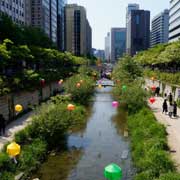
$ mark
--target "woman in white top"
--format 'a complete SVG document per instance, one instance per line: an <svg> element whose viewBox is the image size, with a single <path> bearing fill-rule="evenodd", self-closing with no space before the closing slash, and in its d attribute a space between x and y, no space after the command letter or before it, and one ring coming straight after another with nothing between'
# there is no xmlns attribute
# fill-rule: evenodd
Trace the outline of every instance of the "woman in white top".
<svg viewBox="0 0 180 180"><path fill-rule="evenodd" d="M174 104L170 103L169 110L169 116L171 119L173 112L173 105Z"/></svg>

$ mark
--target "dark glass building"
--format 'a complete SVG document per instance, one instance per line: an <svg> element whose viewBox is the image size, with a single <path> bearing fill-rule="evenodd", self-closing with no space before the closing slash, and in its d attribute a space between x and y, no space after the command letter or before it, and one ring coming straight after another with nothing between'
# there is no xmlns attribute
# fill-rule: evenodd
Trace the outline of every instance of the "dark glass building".
<svg viewBox="0 0 180 180"><path fill-rule="evenodd" d="M67 2L67 0L57 0L57 45L59 49L59 50L64 51L65 47L65 6Z"/></svg>
<svg viewBox="0 0 180 180"><path fill-rule="evenodd" d="M128 31L127 29L127 47L126 52L131 55L133 56L134 55L140 51L148 49L150 46L150 11L140 10L131 10L130 14L129 15L130 17L128 18L127 27Z"/></svg>

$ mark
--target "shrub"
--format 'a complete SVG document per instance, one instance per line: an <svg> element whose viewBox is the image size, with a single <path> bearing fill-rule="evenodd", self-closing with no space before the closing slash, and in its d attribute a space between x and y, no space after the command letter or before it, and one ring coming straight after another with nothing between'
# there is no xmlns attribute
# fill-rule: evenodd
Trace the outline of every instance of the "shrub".
<svg viewBox="0 0 180 180"><path fill-rule="evenodd" d="M176 173L169 172L169 173L161 175L159 179L155 179L158 180L180 180L180 174Z"/></svg>

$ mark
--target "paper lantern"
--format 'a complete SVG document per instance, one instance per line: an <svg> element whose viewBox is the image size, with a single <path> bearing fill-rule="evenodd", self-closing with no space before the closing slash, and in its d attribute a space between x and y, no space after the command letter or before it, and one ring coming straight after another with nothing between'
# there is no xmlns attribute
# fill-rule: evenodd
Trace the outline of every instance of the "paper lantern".
<svg viewBox="0 0 180 180"><path fill-rule="evenodd" d="M14 157L20 154L21 149L20 145L19 145L15 142L13 142L7 146L7 151L8 155Z"/></svg>
<svg viewBox="0 0 180 180"><path fill-rule="evenodd" d="M41 79L40 82L40 83L42 87L45 86L45 79Z"/></svg>
<svg viewBox="0 0 180 180"><path fill-rule="evenodd" d="M22 105L18 104L15 106L15 111L17 112L21 112L23 109Z"/></svg>
<svg viewBox="0 0 180 180"><path fill-rule="evenodd" d="M126 91L127 90L127 86L125 85L123 85L122 88L123 91Z"/></svg>
<svg viewBox="0 0 180 180"><path fill-rule="evenodd" d="M101 83L100 85L99 83L98 88L101 89L102 87Z"/></svg>
<svg viewBox="0 0 180 180"><path fill-rule="evenodd" d="M80 80L80 83L83 83L83 80Z"/></svg>
<svg viewBox="0 0 180 180"><path fill-rule="evenodd" d="M70 103L67 107L68 112L69 111L71 111L75 110L75 105L71 104Z"/></svg>
<svg viewBox="0 0 180 180"><path fill-rule="evenodd" d="M116 83L119 84L120 84L120 80L116 80Z"/></svg>
<svg viewBox="0 0 180 180"><path fill-rule="evenodd" d="M151 77L151 80L154 81L155 79L155 77Z"/></svg>
<svg viewBox="0 0 180 180"><path fill-rule="evenodd" d="M153 92L154 91L156 90L156 86L153 85L151 88Z"/></svg>
<svg viewBox="0 0 180 180"><path fill-rule="evenodd" d="M60 79L58 83L60 86L63 82L62 78L61 81Z"/></svg>
<svg viewBox="0 0 180 180"><path fill-rule="evenodd" d="M79 83L77 83L76 86L78 88L80 88L81 84Z"/></svg>
<svg viewBox="0 0 180 180"><path fill-rule="evenodd" d="M149 101L151 104L155 103L156 99L153 97L152 96L149 100Z"/></svg>
<svg viewBox="0 0 180 180"><path fill-rule="evenodd" d="M117 108L119 105L120 104L116 101L113 101L112 103L112 107Z"/></svg>
<svg viewBox="0 0 180 180"><path fill-rule="evenodd" d="M106 179L111 180L118 180L122 179L122 169L117 165L113 163L111 164L106 167L105 167L104 171L104 175Z"/></svg>

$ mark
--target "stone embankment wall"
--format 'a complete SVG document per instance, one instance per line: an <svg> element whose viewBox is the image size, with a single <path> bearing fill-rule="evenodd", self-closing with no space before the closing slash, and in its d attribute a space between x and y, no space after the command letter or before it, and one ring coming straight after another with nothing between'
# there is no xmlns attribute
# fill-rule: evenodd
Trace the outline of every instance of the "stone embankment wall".
<svg viewBox="0 0 180 180"><path fill-rule="evenodd" d="M7 121L10 121L14 119L17 115L14 111L14 108L16 104L19 104L23 106L23 111L25 111L32 107L37 105L41 102L49 98L50 98L50 96L54 95L54 92L58 92L62 90L62 87L57 84L59 83L55 82L45 86L40 89L29 92L26 91L17 93L10 94L3 96L0 97L0 114L4 114L3 115Z"/></svg>
<svg viewBox="0 0 180 180"><path fill-rule="evenodd" d="M180 86L174 85L172 85L166 84L160 81L154 81L147 79L145 80L146 84L145 82L146 86L152 87L150 86L155 85L156 87L159 86L160 88L160 93L162 94L166 93L167 95L171 92L173 95L175 99L175 100L180 99Z"/></svg>

